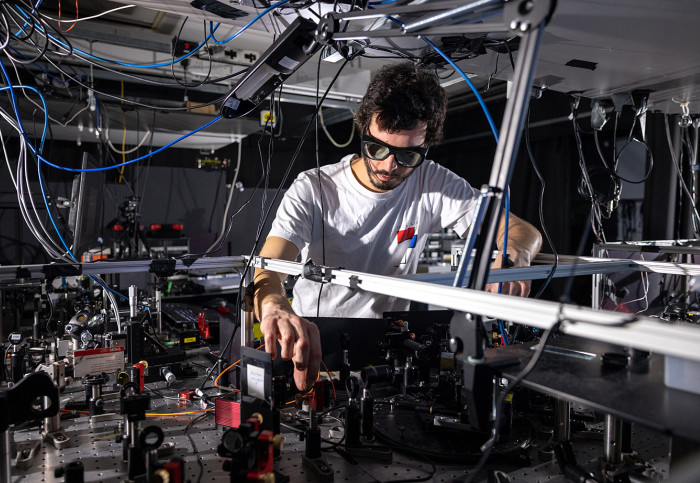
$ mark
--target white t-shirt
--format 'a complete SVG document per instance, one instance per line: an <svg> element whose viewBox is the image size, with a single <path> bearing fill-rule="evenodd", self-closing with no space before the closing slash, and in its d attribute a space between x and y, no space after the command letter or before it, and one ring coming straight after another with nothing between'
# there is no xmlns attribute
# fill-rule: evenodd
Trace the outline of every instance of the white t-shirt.
<svg viewBox="0 0 700 483"><path fill-rule="evenodd" d="M349 163L356 157L350 155L343 158L339 163L322 166L320 170L320 188L323 194L323 207L322 211L317 170L313 169L301 173L284 196L268 236L282 237L295 244L301 253L301 261L375 274L395 276L415 273L420 255L430 234L451 226L460 235L465 234L475 214L479 193L461 177L428 159L396 188L384 193L372 192L361 185L353 174ZM407 310L410 301L330 284L323 284L319 316L334 317L381 317L383 312ZM292 308L299 316L316 316L320 284L299 277L294 287Z"/></svg>

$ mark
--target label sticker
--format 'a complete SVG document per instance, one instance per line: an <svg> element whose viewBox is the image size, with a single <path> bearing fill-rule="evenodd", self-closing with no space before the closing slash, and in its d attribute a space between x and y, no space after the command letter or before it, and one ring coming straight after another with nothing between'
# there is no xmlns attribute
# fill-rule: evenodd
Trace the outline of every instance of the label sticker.
<svg viewBox="0 0 700 483"><path fill-rule="evenodd" d="M265 372L264 368L259 367L252 364L247 364L247 373L248 395L256 397L265 400Z"/></svg>

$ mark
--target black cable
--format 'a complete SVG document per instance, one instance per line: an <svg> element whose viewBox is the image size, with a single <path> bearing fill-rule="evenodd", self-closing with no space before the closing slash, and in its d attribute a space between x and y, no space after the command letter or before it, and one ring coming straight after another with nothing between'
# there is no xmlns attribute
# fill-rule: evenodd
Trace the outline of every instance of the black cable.
<svg viewBox="0 0 700 483"><path fill-rule="evenodd" d="M311 117L306 126L299 142L276 191L264 218L263 227L267 220L274 204L291 172L293 166L300 153L307 136L308 132L318 113L318 109L314 109ZM241 275L241 281L239 286L238 295L236 303L236 310L237 318L236 325L233 330L225 347L220 353L219 360L222 360L224 354L230 346L233 340L236 330L241 327L240 312L243 290L243 285L260 241L260 236L258 236L255 241L253 248L247 262ZM318 104L320 107L325 99L349 60L345 60L338 70L329 84L321 100Z"/></svg>
<svg viewBox="0 0 700 483"><path fill-rule="evenodd" d="M58 346L58 340L56 334L51 330L50 325L52 321L54 314L54 308L53 303L47 291L45 294L50 311L49 316L46 322L45 327L47 331L52 338L54 342L54 356L56 361L60 360L59 359Z"/></svg>
<svg viewBox="0 0 700 483"><path fill-rule="evenodd" d="M204 20L204 36L205 38L204 45L199 49L204 48L208 57L208 70L207 74L202 81L195 83L188 83L180 81L175 74L174 67L176 58L174 48L179 40L182 30L188 18L186 16L176 37L175 42L173 45L172 60L170 68L173 79L180 85L187 88L195 88L206 84L211 74L213 63L211 53L208 42L207 25L208 21ZM186 77L187 67L189 64L189 57L193 56L191 54L188 58L182 59L181 64L183 68L184 74Z"/></svg>
<svg viewBox="0 0 700 483"><path fill-rule="evenodd" d="M653 169L654 163L653 153L651 149L646 142L647 141L642 141L635 138L632 138L625 143L617 154L615 160L615 166L617 169L618 162L621 156L624 151L631 143L636 142L640 143L644 146L649 157L649 166L646 173L641 179L637 180L630 180L621 176L615 171L612 172L617 178L623 181L633 184L640 184L646 181L649 177Z"/></svg>
<svg viewBox="0 0 700 483"><path fill-rule="evenodd" d="M465 481L468 483L474 482L480 472L483 468L497 441L498 435L498 430L502 413L502 407L506 397L525 377L527 377L534 368L544 351L545 346L551 334L561 324L561 318L550 328L545 331L539 342L534 354L526 366L507 386L499 395L495 408L495 416L492 428L491 436L482 446L482 455L477 464L469 474ZM560 318L563 306L560 306Z"/></svg>
<svg viewBox="0 0 700 483"><path fill-rule="evenodd" d="M539 299L548 285L551 281L559 265L559 256L545 223L543 212L543 201L546 185L545 180L538 167L532 149L530 139L530 112L528 109L527 124L525 128L525 138L528 155L532 166L541 184L538 208L539 217L542 230L555 258L552 268L547 278L542 286L538 291L534 298Z"/></svg>
<svg viewBox="0 0 700 483"><path fill-rule="evenodd" d="M189 435L189 430L197 423L211 414L207 412L196 418L191 421L185 428L184 433L190 442L193 449L194 454L197 460L200 470L198 477L196 481L197 483L201 482L202 477L204 472L204 466L199 455L199 452L194 440L190 434Z"/></svg>
<svg viewBox="0 0 700 483"><path fill-rule="evenodd" d="M117 95L110 94L90 87L69 74L46 56L46 60L57 70L72 81L86 89L90 89L95 93L101 96L124 102L130 105L138 106L150 109L155 109L163 111L187 111L216 104L224 99L225 95L207 103L199 104L195 106L175 107L160 106L152 105L129 99L123 98ZM98 66L104 69L126 77L145 82L153 83L152 81L139 78L122 71L111 70L103 66ZM225 77L228 78L235 77L247 71L247 69L237 72ZM156 85L163 86L174 86L178 84L172 84L156 83Z"/></svg>
<svg viewBox="0 0 700 483"><path fill-rule="evenodd" d="M323 191L321 180L321 175L319 153L319 117L315 116L315 151L316 169L321 209L321 213L320 220L321 224L322 260L322 265L326 265L325 227L325 211ZM317 113L321 109L321 105L319 104L320 82L320 75L321 57L320 55L317 64L316 89L316 109ZM320 303L324 284L320 282L317 300L317 310L316 317L320 317Z"/></svg>
<svg viewBox="0 0 700 483"><path fill-rule="evenodd" d="M594 137L594 143L598 154L606 169L610 170L610 167L608 165L604 155L601 148L598 135L599 131L595 130L593 133Z"/></svg>
<svg viewBox="0 0 700 483"><path fill-rule="evenodd" d="M142 190L140 190L139 198L144 198L146 191L148 178L149 176L152 158L152 155L147 157L146 162L145 173ZM156 129L156 117L157 111L153 109L153 114L151 126L151 131L150 140L148 146L152 153L152 150L154 136ZM138 184L136 187L137 193L139 193Z"/></svg>

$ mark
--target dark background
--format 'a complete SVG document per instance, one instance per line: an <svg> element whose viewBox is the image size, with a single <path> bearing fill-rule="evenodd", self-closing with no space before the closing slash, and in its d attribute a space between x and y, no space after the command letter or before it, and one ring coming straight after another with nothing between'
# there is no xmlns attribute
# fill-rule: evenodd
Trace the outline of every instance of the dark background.
<svg viewBox="0 0 700 483"><path fill-rule="evenodd" d="M202 154L196 150L171 148L141 163L127 166L120 182L117 170L108 170L103 215L105 225L119 215L118 207L132 192L141 198L141 223L182 223L193 252L203 250L219 234L228 190L225 185L233 180L239 145L234 143L213 153ZM312 112L313 107L281 103L285 124L279 135L272 138L259 132L250 135L242 141L242 157L237 189L234 194L231 213L237 212L231 232L219 255L238 255L251 253L262 215L274 205L264 231L269 227L278 198L300 171L315 167L317 153L320 164L336 162L345 154L359 151L359 137L346 149L335 148L319 128L317 151L313 125L292 167L290 163L301 140L301 133ZM591 204L577 192L580 170L572 122L569 118L571 96L546 91L541 99L532 99L529 120L529 133L534 159L546 182L542 205L544 224L557 251L564 254L575 254L582 246L584 255L589 255L595 238L585 229ZM677 211L676 175L671 162L661 114L650 112L648 116L647 137L654 159L652 174L640 185L623 185L620 206L604 224L607 241L631 239L667 239L688 237L687 225ZM430 149L429 157L465 178L477 188L488 182L495 149L495 142L482 111L472 98L450 99L443 143ZM19 216L15 191L8 176L1 176L0 181L1 264L28 264L48 261ZM542 230L539 214L540 184L527 153L523 137L511 184L511 211ZM104 163L108 153L96 144L53 141L48 137L46 159L59 160L61 164L78 166L83 151L87 150ZM588 99L580 102L579 119L584 157L588 166L602 166L590 129ZM615 133L611 122L599 134L603 153L612 157L612 142L626 139L633 117L632 109L624 108ZM69 197L74 174L44 166L50 198ZM630 150L625 163L630 178L643 179L649 161L644 149ZM209 171L197 168L197 157L216 156L230 160L229 169L222 171ZM571 298L578 303L590 303L590 277L578 277ZM505 100L502 89L486 99L496 123L500 127ZM327 127L339 142L347 140L353 124L348 120ZM554 280L544 298L555 299L561 295L565 282ZM622 232L620 217L642 229ZM64 225L69 210L58 209L58 225ZM6 141L9 154L17 151L17 138ZM269 176L265 176L268 154L271 150ZM147 154L146 148L142 148L129 157ZM43 206L37 184L35 201ZM551 253L552 249L546 241L542 250ZM105 242L109 242L109 232L104 233Z"/></svg>

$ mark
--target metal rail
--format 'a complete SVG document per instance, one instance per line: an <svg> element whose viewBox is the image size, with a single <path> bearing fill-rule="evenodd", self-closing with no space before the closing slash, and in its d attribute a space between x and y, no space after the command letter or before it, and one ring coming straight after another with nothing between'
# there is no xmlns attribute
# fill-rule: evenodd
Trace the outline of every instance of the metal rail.
<svg viewBox="0 0 700 483"><path fill-rule="evenodd" d="M564 333L615 344L622 344L639 349L700 362L700 331L693 327L676 324L663 323L658 319L615 312L598 310L567 304L484 292L386 276L376 275L327 267L320 267L321 273L332 283L355 289L432 304L462 312L482 315L523 324L536 328L547 329L561 322L559 329ZM300 277L304 272L304 263L254 257L253 262L254 267Z"/></svg>

